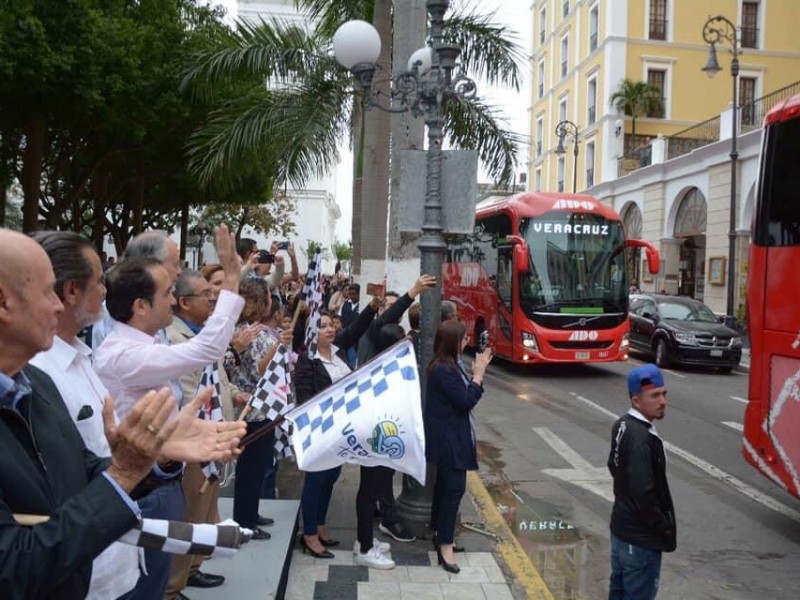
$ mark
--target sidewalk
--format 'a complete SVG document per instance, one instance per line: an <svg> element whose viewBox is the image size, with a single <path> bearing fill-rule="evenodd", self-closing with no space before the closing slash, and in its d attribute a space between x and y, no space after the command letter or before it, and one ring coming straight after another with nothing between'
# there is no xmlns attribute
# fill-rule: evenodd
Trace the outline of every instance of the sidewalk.
<svg viewBox="0 0 800 600"><path fill-rule="evenodd" d="M436 555L429 540L418 540L412 543L399 543L383 535L375 524L376 538L392 544L392 557L397 566L393 570L383 571L354 566L352 550L356 535L355 499L359 481L359 468L346 464L336 485L328 516L328 528L334 538L342 543L333 549L335 559L317 559L303 554L297 544L293 550L285 598L289 600L351 600L380 598L389 599L438 600L451 598L461 600L520 600L525 597L519 586L509 584L493 552L495 539L462 528L457 534L459 543L468 551L456 556L462 572L455 575L445 572L436 562ZM303 478L293 464L282 463L278 489L282 498L299 498ZM468 491L462 502L462 523L481 523L482 519ZM399 495L400 475L395 477L395 494Z"/></svg>

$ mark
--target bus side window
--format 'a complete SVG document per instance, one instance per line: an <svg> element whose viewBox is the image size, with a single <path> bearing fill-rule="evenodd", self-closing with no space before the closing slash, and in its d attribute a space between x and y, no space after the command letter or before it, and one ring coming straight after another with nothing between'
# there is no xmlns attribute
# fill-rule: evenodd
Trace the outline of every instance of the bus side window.
<svg viewBox="0 0 800 600"><path fill-rule="evenodd" d="M513 271L512 246L504 247L498 249L497 289L500 298L509 310L512 310Z"/></svg>
<svg viewBox="0 0 800 600"><path fill-rule="evenodd" d="M800 185L800 170L797 165L797 158L800 154L800 117L788 121L775 124L768 127L762 161L758 193L761 199L759 212L756 216L755 240L758 244L768 246L800 246L800 203L797 196Z"/></svg>

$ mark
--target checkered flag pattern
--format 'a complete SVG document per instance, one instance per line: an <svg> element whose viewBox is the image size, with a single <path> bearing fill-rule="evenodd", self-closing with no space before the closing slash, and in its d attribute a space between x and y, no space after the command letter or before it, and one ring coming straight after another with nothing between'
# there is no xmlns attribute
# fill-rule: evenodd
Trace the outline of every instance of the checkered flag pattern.
<svg viewBox="0 0 800 600"><path fill-rule="evenodd" d="M120 542L144 548L173 554L190 555L197 555L218 558L232 558L241 546L249 541L253 532L248 529L239 527L234 521L228 520L216 525L208 524L195 524L178 521L145 518L140 520L137 526L130 530L119 539Z"/></svg>
<svg viewBox="0 0 800 600"><path fill-rule="evenodd" d="M267 420L275 421L293 409L295 405L289 366L289 350L285 345L280 344L273 358L268 365L251 398L252 409L250 414L263 415ZM275 430L275 453L278 460L292 455L290 435L290 422L282 421Z"/></svg>
<svg viewBox="0 0 800 600"><path fill-rule="evenodd" d="M198 418L206 420L219 421L223 421L223 416L220 397L221 387L218 367L216 363L211 363L204 368L201 375L197 391L198 395L208 387L212 387L213 391L208 401L200 407L198 414ZM215 462L204 462L200 464L203 473L207 481L212 483L218 479L218 471Z"/></svg>
<svg viewBox="0 0 800 600"><path fill-rule="evenodd" d="M294 450L299 468L306 471L322 471L348 462L369 466L387 466L408 474L424 484L425 476L424 428L422 418L419 377L412 342L403 340L359 369L348 375L285 416L293 425Z"/></svg>
<svg viewBox="0 0 800 600"><path fill-rule="evenodd" d="M317 247L314 259L310 262L303 290L304 297L309 308L309 315L306 325L305 346L309 354L316 352L316 343L322 307L322 300L323 294L321 276L321 248Z"/></svg>

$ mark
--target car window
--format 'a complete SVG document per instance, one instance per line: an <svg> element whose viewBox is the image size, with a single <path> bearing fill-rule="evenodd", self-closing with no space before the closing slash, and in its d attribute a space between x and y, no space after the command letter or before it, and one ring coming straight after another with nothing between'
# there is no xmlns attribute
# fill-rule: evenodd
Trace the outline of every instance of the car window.
<svg viewBox="0 0 800 600"><path fill-rule="evenodd" d="M660 302L659 307L661 317L665 319L690 321L713 322L718 321L713 312L707 307L700 303L695 304L672 302Z"/></svg>
<svg viewBox="0 0 800 600"><path fill-rule="evenodd" d="M634 313L641 316L647 313L652 315L657 313L656 307L654 302L647 298L639 299L639 303L634 310Z"/></svg>

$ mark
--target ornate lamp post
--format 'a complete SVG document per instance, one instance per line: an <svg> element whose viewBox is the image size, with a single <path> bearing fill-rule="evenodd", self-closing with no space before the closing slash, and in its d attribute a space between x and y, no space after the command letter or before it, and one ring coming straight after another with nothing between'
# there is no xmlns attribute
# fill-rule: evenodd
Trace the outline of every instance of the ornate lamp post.
<svg viewBox="0 0 800 600"><path fill-rule="evenodd" d="M351 71L362 94L362 104L365 109L377 108L392 113L411 112L414 116L423 117L427 128L426 185L422 234L418 244L421 256L421 274L433 275L440 281L446 244L443 235L441 190L442 178L442 149L445 106L454 97L469 98L476 94L476 85L461 69L456 69L456 61L461 52L460 46L444 43L443 38L444 17L451 0L426 0L430 23L428 44L414 52L409 59L407 69L392 75L390 94L387 103L383 104L372 86L381 46L379 35L372 25L363 21L350 21L340 26L333 38L334 53L338 62ZM440 321L441 289L440 284L436 289L421 295L421 333L420 340L421 364L427 365L433 356L433 343L436 330ZM423 531L430 512L430 484L427 491L404 477L404 490L398 502L401 513L418 534Z"/></svg>
<svg viewBox="0 0 800 600"><path fill-rule="evenodd" d="M724 16L719 15L714 17L710 17L705 24L702 32L704 41L709 44L709 53L707 63L702 69L711 79L722 69L717 59L716 44L726 41L731 45L732 60L731 65L731 72L733 85L732 94L732 129L730 159L731 157L731 169L729 229L728 235L729 241L727 288L726 324L733 327L735 320L734 304L735 298L735 285L736 265L735 261L736 241L736 205L737 183L737 164L738 158L737 143L739 56L739 41L736 25Z"/></svg>
<svg viewBox="0 0 800 600"><path fill-rule="evenodd" d="M576 124L568 120L562 120L556 126L555 132L558 137L558 143L555 152L558 155L564 155L566 151L564 144L565 138L569 137L573 143L573 154L574 158L573 171L573 194L576 193L577 185L577 175L578 165L577 161L579 152L579 130Z"/></svg>

